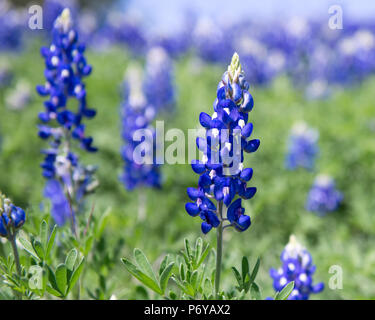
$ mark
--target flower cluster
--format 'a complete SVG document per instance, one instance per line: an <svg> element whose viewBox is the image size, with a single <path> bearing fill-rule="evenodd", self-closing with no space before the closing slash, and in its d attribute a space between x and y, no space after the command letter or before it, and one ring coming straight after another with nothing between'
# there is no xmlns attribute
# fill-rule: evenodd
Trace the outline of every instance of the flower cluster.
<svg viewBox="0 0 375 320"><path fill-rule="evenodd" d="M9 238L14 236L16 231L21 228L25 221L26 217L24 210L19 207L15 206L10 200L0 193L0 236Z"/></svg>
<svg viewBox="0 0 375 320"><path fill-rule="evenodd" d="M51 213L59 224L63 224L68 216L74 215L78 208L82 195L92 191L97 184L93 176L95 169L83 166L78 162L78 157L73 151L74 143L79 145L83 149L89 152L94 152L98 149L92 145L93 138L86 136L84 118L93 118L97 112L87 106L85 85L81 79L91 73L91 66L87 64L84 56L85 46L78 43L78 36L73 26L69 9L64 9L61 14L56 20L52 31L53 35L53 42L49 48L43 47L41 53L45 60L46 70L45 69L46 84L37 86L37 91L40 95L50 97L44 102L45 110L39 114L39 118L42 123L39 127L39 137L49 141L50 148L42 151L45 156L44 162L40 165L43 169L43 175L47 180L45 195L51 199L53 208ZM71 98L77 99L78 104L76 113L66 106ZM56 189L57 182L61 184L60 191L60 197L54 196L49 190Z"/></svg>
<svg viewBox="0 0 375 320"><path fill-rule="evenodd" d="M167 53L162 47L154 47L148 52L146 64L144 86L144 91L147 101L150 101L158 111L164 110L171 111L175 104L175 91L173 83L173 69L172 62Z"/></svg>
<svg viewBox="0 0 375 320"><path fill-rule="evenodd" d="M242 199L250 199L256 194L256 187L247 187L247 183L251 180L253 173L253 168L243 168L244 151L248 153L255 152L261 142L257 139L248 140L253 131L253 124L248 121L249 117L248 113L252 110L254 102L249 90L249 86L244 77L238 55L234 53L229 69L223 75L217 89L217 98L214 103L214 112L212 116L202 112L199 119L201 124L206 130L205 138L197 137L197 148L204 153L202 160L196 160L192 162L192 170L200 175L197 188L188 188L187 193L192 202L187 203L185 207L187 212L193 217L199 215L203 221L201 228L203 233L207 233L214 227L218 227L223 220L229 220L228 226L232 226L238 231L245 231L251 224L250 217L244 214L245 210L242 206ZM222 217L222 206L223 202L227 208L227 217ZM212 203L213 198L218 202L218 208ZM240 198L233 200L237 194Z"/></svg>
<svg viewBox="0 0 375 320"><path fill-rule="evenodd" d="M127 78L125 82L125 100L121 108L122 126L122 137L126 144L122 147L121 154L125 163L124 167L124 171L120 179L124 184L128 190L132 190L138 186L161 187L160 166L156 164L155 157L155 153L156 146L154 143L156 136L156 132L154 128L151 124L156 114L156 108L150 104L143 93L142 86L142 74L138 67L134 66L127 71ZM142 163L141 159L135 159L135 150L139 148L142 143L143 152L147 163ZM134 135L141 130L147 131L149 140L145 140L137 141Z"/></svg>
<svg viewBox="0 0 375 320"><path fill-rule="evenodd" d="M300 243L298 243L294 235L291 235L288 243L282 253L280 259L283 265L277 270L272 268L270 271L270 275L273 280L273 285L275 290L280 292L286 285L292 281L294 281L294 288L288 299L291 300L307 300L312 293L320 293L324 288L324 283L313 284L313 275L317 267L313 263L311 255Z"/></svg>
<svg viewBox="0 0 375 320"><path fill-rule="evenodd" d="M306 207L307 210L317 213L319 215L324 215L329 212L335 211L339 206L343 199L342 193L337 190L336 191L334 179L329 176L321 174L317 176L312 187L309 192Z"/></svg>
<svg viewBox="0 0 375 320"><path fill-rule="evenodd" d="M289 138L288 150L286 158L286 168L293 170L298 167L302 167L308 169L312 169L314 166L316 156L318 152L317 139L318 141L318 132L314 129L308 127L305 123L301 122L294 125L292 128L291 134Z"/></svg>

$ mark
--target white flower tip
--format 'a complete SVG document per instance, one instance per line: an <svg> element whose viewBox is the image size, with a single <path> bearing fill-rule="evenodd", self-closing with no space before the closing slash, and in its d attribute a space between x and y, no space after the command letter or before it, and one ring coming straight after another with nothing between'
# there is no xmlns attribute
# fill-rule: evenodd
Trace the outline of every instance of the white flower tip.
<svg viewBox="0 0 375 320"><path fill-rule="evenodd" d="M71 15L70 9L68 8L64 8L60 15L56 20L55 23L55 27L59 28L60 29L65 33L70 29L71 29L73 25L73 21Z"/></svg>

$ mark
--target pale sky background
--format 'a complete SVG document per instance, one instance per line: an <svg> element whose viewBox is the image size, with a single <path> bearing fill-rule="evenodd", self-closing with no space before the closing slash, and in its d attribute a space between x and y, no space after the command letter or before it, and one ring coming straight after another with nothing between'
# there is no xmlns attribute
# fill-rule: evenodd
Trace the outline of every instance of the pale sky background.
<svg viewBox="0 0 375 320"><path fill-rule="evenodd" d="M238 18L268 19L271 18L297 16L329 18L328 9L331 5L342 5L344 25L346 18L358 20L375 20L375 0L121 0L123 8L137 13L142 20L149 26L156 31L168 31L179 27L186 9L192 9L204 15L219 21L223 19L228 19L232 20Z"/></svg>

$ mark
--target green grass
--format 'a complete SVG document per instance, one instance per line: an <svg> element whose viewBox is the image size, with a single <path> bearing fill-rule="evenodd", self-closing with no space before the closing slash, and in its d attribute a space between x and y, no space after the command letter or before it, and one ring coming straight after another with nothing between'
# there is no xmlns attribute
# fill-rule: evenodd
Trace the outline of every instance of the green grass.
<svg viewBox="0 0 375 320"><path fill-rule="evenodd" d="M239 267L243 255L249 256L252 263L260 256L261 264L258 280L265 298L273 293L272 282L268 274L269 269L280 265L279 256L291 233L295 234L310 251L317 266L315 281L324 281L326 289L312 299L352 299L375 298L375 138L375 112L373 94L375 79L369 79L358 87L335 90L329 98L323 101L306 101L301 91L296 88L283 76L267 88L252 87L255 106L250 116L254 126L254 137L261 138L261 146L257 152L246 157L246 164L255 170L251 185L258 187L257 195L250 201L245 202L245 208L252 218L252 228L241 234L231 230L224 235L224 252L223 287L228 288L235 283L230 268L234 264ZM119 107L121 101L120 86L124 71L130 61L129 55L120 48L113 48L108 53L87 52L88 62L93 65L93 74L86 80L89 105L98 110L97 118L87 121L88 134L92 135L100 151L96 154L85 154L80 158L86 163L98 164L100 187L88 200L88 209L95 202L95 215L99 217L109 205L113 208L105 232L108 247L121 239L125 242L118 253L119 257L129 257L134 247L140 247L153 262L166 253L175 253L182 249L184 236L192 240L200 235L200 218L190 218L184 210L187 186L197 186L197 176L188 165L164 165L162 169L164 180L162 190L141 190L147 194L147 220L137 223L138 191L128 193L117 179L122 170ZM0 129L2 140L0 155L0 189L18 204L29 211L25 230L34 228L32 221L40 221L43 214L39 210L44 182L39 165L43 158L39 151L46 144L37 137L37 113L43 109L43 99L33 92L33 102L20 112L10 111L4 107L4 89L0 94ZM199 125L198 118L201 111L211 113L217 83L223 71L220 67L207 65L194 72L189 57L176 62L176 82L178 93L178 104L176 113L165 118L167 128L181 128L184 132ZM320 153L314 172L304 170L288 171L284 169L286 142L291 126L297 120L303 120L320 131L319 145ZM318 173L332 174L345 199L339 210L322 218L306 211L304 205L311 184ZM33 45L24 53L7 57L17 78L26 78L32 86L44 82L43 73L44 65L37 45ZM137 283L125 270L119 261L108 274L108 280L118 298L132 299L137 297ZM340 265L343 269L343 290L332 290L327 286L331 275L328 271L331 265ZM94 288L98 281L96 273L90 270L92 282L87 286ZM211 232L206 238L211 244L215 245L215 233Z"/></svg>

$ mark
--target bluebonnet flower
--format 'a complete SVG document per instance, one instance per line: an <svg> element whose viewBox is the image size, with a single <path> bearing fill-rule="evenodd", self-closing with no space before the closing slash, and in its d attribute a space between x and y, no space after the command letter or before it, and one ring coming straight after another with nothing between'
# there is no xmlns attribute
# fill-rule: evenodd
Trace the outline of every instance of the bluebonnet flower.
<svg viewBox="0 0 375 320"><path fill-rule="evenodd" d="M95 168L81 165L78 158L73 149L76 144L88 152L96 152L97 148L92 145L93 138L85 135L85 125L82 121L86 118L91 119L97 112L87 106L85 85L81 79L91 73L91 66L87 64L84 55L85 46L78 43L78 36L73 26L69 9L64 9L60 16L56 19L52 33L53 37L52 45L48 48L43 47L40 52L45 59L46 68L45 72L46 84L37 86L37 91L40 95L50 97L44 102L45 110L39 114L40 124L38 133L40 138L49 141L50 148L41 151L46 157L41 165L44 177L48 180L44 194L52 201L52 213L56 221L61 225L66 221L68 204L70 213L73 217L81 205L82 196L93 191L97 183L93 176ZM69 99L77 99L78 107L76 113L68 108ZM60 189L55 185L61 183ZM56 196L51 190L57 191Z"/></svg>
<svg viewBox="0 0 375 320"><path fill-rule="evenodd" d="M286 168L293 170L299 167L302 167L308 169L313 169L315 161L316 156L318 152L317 139L318 141L318 132L314 129L308 127L306 123L300 122L295 124L292 128L288 143L288 151L286 157Z"/></svg>
<svg viewBox="0 0 375 320"><path fill-rule="evenodd" d="M22 43L23 37L22 38L24 28L25 28L24 22L26 21L26 17L22 11L19 11L11 7L11 4L7 1L3 0L0 4L0 50L15 50L20 48Z"/></svg>
<svg viewBox="0 0 375 320"><path fill-rule="evenodd" d="M242 199L251 199L256 193L256 187L247 187L247 183L251 180L253 173L253 168L243 168L244 157L243 152L251 153L257 150L261 141L257 139L248 140L253 130L253 124L249 121L249 113L253 107L253 98L249 92L249 85L245 79L237 53L235 53L230 65L219 83L217 90L217 98L214 103L214 112L212 116L202 112L199 118L201 124L206 130L206 136L197 138L198 149L204 153L202 160L193 160L192 165L193 171L200 175L197 188L188 188L187 193L192 202L187 203L185 207L187 212L194 217L199 215L203 221L201 227L203 233L209 232L213 227L217 228L225 219L230 223L226 226L232 226L238 231L245 231L251 224L250 217L244 214L245 210L242 206ZM228 211L226 217L222 216L223 203ZM214 204L213 200L217 201L218 207ZM240 198L235 200L237 194Z"/></svg>
<svg viewBox="0 0 375 320"><path fill-rule="evenodd" d="M192 40L193 46L196 50L199 57L206 61L210 62L219 63L223 63L229 60L233 50L229 36L230 32L225 32L216 24L210 19L206 17L201 17L197 22L195 27L193 31Z"/></svg>
<svg viewBox="0 0 375 320"><path fill-rule="evenodd" d="M279 269L270 269L270 275L273 280L273 286L275 290L280 292L288 283L294 281L294 288L287 300L308 300L311 293L315 294L321 292L324 288L324 283L313 284L313 275L317 267L313 263L311 255L296 239L295 235L291 235L289 242L286 246L281 255L280 258L282 265Z"/></svg>
<svg viewBox="0 0 375 320"><path fill-rule="evenodd" d="M0 193L0 236L10 239L14 236L17 230L21 228L24 223L26 219L26 215L23 209L14 205L10 200Z"/></svg>
<svg viewBox="0 0 375 320"><path fill-rule="evenodd" d="M121 108L122 126L122 137L125 143L121 150L121 154L124 161L124 171L120 179L128 190L132 190L137 187L146 186L159 188L161 185L160 166L156 164L155 157L155 153L156 146L153 142L155 141L156 133L154 128L151 124L156 114L156 110L154 106L150 104L143 93L142 86L142 79L141 71L135 66L128 70L125 86L125 100ZM147 130L153 140L148 143L144 140L135 142L134 135L138 130ZM150 160L145 163L141 163L134 158L134 151L141 143L144 148L144 156Z"/></svg>
<svg viewBox="0 0 375 320"><path fill-rule="evenodd" d="M312 187L309 192L306 204L306 210L314 212L322 216L329 212L335 211L341 203L343 199L342 193L335 189L335 183L332 177L322 174L317 176Z"/></svg>
<svg viewBox="0 0 375 320"><path fill-rule="evenodd" d="M111 38L111 42L123 44L134 54L138 55L143 54L147 46L147 40L141 25L140 20L134 13L128 13L125 15L116 11L111 11L108 15L106 20L105 35Z"/></svg>
<svg viewBox="0 0 375 320"><path fill-rule="evenodd" d="M175 92L173 74L173 67L172 62L167 53L162 47L152 47L147 55L147 59L145 73L145 77L143 87L145 96L147 101L151 102L158 112L161 111L172 111L175 104Z"/></svg>
<svg viewBox="0 0 375 320"><path fill-rule="evenodd" d="M338 43L336 52L338 53L334 58L335 63L333 65L332 76L332 80L339 83L348 84L357 82L363 80L364 77L375 72L375 37L374 33L366 29L358 29L355 33L342 38Z"/></svg>

